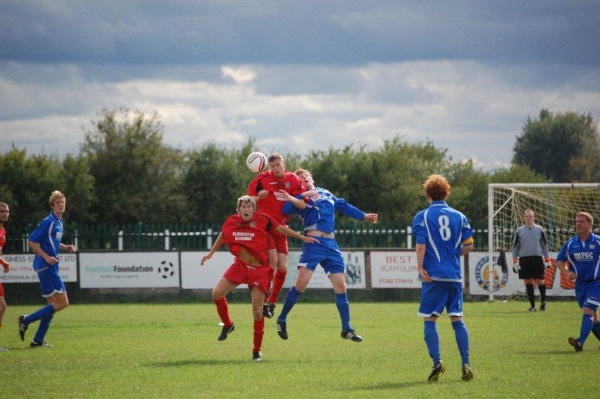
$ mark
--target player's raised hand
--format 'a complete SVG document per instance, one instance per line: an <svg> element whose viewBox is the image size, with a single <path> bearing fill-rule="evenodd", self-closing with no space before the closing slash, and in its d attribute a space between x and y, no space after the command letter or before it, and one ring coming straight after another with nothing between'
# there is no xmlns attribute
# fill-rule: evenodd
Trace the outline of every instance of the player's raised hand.
<svg viewBox="0 0 600 399"><path fill-rule="evenodd" d="M374 223L378 223L378 214L372 213L366 213L363 220L366 221Z"/></svg>

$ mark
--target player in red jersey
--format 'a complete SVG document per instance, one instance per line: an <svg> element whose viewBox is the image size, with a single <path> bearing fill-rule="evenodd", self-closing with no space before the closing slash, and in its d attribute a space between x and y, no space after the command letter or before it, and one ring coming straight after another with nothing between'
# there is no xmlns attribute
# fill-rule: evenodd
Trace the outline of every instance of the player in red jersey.
<svg viewBox="0 0 600 399"><path fill-rule="evenodd" d="M10 270L10 266L2 257L2 252L4 247L6 243L6 231L4 227L5 222L8 220L10 212L8 204L0 201L0 266L1 264L5 273L6 273ZM3 317L6 310L7 306L4 296L4 290L1 280L0 283L0 329L1 331ZM0 352L8 350L0 346Z"/></svg>
<svg viewBox="0 0 600 399"><path fill-rule="evenodd" d="M299 239L306 243L319 243L314 237L304 236L279 223L267 214L257 212L257 206L255 201L251 196L245 195L237 199L237 213L228 217L222 226L220 234L208 254L201 259L201 267L212 257L215 251L225 242L234 257L234 262L225 272L223 276L213 288L212 297L223 325L222 331L218 338L219 342L227 339L228 334L234 331L234 324L230 317L226 295L241 284L247 284L251 293L254 322L253 355L253 361L262 361L261 347L264 334L263 304L271 282L272 275L267 254L268 239L271 231Z"/></svg>
<svg viewBox="0 0 600 399"><path fill-rule="evenodd" d="M292 172L286 171L286 166L283 156L277 153L273 153L268 157L269 170L261 173L254 178L248 186L247 194L253 197L256 201L260 212L265 213L274 218L280 224L287 225L290 216L284 214L282 210L285 202L278 200L275 194L282 190L294 197L306 190L300 178ZM287 237L277 234L271 234L272 242L269 246L269 265L276 269L271 293L263 306L263 313L265 317L270 318L274 315L275 304L285 281L287 273L287 266L288 248Z"/></svg>

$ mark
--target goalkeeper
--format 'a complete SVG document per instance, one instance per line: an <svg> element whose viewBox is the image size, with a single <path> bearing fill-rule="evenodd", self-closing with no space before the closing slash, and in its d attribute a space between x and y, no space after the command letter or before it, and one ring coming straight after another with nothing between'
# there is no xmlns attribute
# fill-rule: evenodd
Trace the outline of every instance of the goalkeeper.
<svg viewBox="0 0 600 399"><path fill-rule="evenodd" d="M528 209L524 212L524 224L515 230L513 245L513 270L524 282L528 299L530 303L529 312L536 312L534 288L534 283L537 284L540 295L541 304L540 307L541 312L546 310L546 289L544 277L545 269L550 266L549 251L544 229L535 223L535 215L534 210Z"/></svg>

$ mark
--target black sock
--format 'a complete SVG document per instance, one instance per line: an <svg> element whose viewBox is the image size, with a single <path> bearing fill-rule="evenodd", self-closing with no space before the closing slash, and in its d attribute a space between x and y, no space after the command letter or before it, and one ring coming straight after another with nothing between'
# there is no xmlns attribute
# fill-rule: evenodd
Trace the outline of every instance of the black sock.
<svg viewBox="0 0 600 399"><path fill-rule="evenodd" d="M545 284L541 284L543 285L538 285L538 287L540 294L541 303L545 303L546 301L546 288Z"/></svg>
<svg viewBox="0 0 600 399"><path fill-rule="evenodd" d="M535 307L535 302L534 289L533 284L526 284L526 290L527 296L530 302L531 306L531 307Z"/></svg>

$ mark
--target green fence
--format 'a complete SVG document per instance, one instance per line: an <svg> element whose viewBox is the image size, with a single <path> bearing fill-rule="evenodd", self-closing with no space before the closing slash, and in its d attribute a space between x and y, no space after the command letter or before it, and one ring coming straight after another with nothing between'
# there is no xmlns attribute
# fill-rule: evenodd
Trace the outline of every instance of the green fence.
<svg viewBox="0 0 600 399"><path fill-rule="evenodd" d="M100 224L65 225L65 233L62 243L75 244L79 251L159 251L182 250L206 250L210 248L218 236L221 226L212 224L152 224L139 223L135 224L109 225ZM341 248L388 248L404 249L415 248L410 223L381 223L373 224L354 221L338 221L336 225L335 236ZM7 244L4 249L4 253L18 253L29 252L27 245L27 237L35 226L31 225L12 225L7 225ZM487 227L472 226L476 229L475 246L478 250L487 250ZM288 239L289 247L294 249L301 248L302 242L295 239ZM290 228L300 232L302 228L301 223L291 223Z"/></svg>

